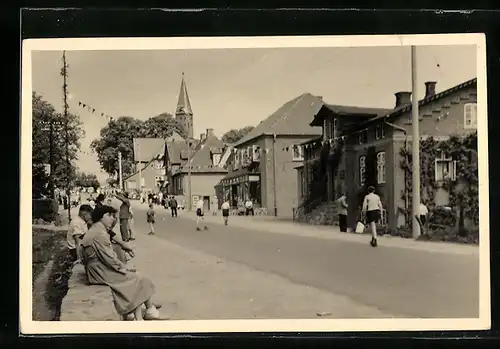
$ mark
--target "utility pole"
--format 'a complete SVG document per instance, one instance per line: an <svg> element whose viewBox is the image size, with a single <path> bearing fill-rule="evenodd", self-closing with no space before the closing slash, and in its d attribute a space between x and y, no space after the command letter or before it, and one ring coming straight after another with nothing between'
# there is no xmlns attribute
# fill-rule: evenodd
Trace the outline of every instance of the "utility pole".
<svg viewBox="0 0 500 349"><path fill-rule="evenodd" d="M415 218L419 215L420 197L420 158L419 154L420 148L419 119L419 113L417 92L418 88L417 71L416 46L411 46L411 66L412 88L412 233L414 240L420 236L420 226Z"/></svg>
<svg viewBox="0 0 500 349"><path fill-rule="evenodd" d="M188 145L188 162L187 160L188 168L188 201L188 211L191 211L192 209L192 202L191 183L191 144L192 142L190 138L189 137L187 141Z"/></svg>
<svg viewBox="0 0 500 349"><path fill-rule="evenodd" d="M139 192L141 195L142 191L142 165L140 155L140 146L138 142L137 147L137 156L139 168Z"/></svg>
<svg viewBox="0 0 500 349"><path fill-rule="evenodd" d="M122 192L123 189L122 172L122 155L120 151L118 152L118 156L119 174L119 187Z"/></svg>
<svg viewBox="0 0 500 349"><path fill-rule="evenodd" d="M273 134L273 182L274 202L274 216L277 216L277 190L276 185L277 187L276 178L276 134Z"/></svg>
<svg viewBox="0 0 500 349"><path fill-rule="evenodd" d="M71 165L69 155L69 114L68 112L69 106L67 102L68 93L67 88L67 70L68 66L66 60L66 55L64 50L63 52L62 61L63 65L61 70L61 74L63 77L63 106L64 110L65 130L65 139L66 161L66 173L67 177L66 190L67 199L68 207L67 205L68 213L68 221L71 222L71 177Z"/></svg>

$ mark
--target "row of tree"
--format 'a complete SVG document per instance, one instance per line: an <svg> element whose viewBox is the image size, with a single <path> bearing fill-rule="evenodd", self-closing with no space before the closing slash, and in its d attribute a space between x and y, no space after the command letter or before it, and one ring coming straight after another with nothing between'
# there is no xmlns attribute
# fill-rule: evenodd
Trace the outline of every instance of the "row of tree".
<svg viewBox="0 0 500 349"><path fill-rule="evenodd" d="M163 113L143 121L129 116L121 117L111 121L104 127L100 130L100 138L95 140L91 143L91 147L98 156L98 160L102 169L111 176L116 178L119 170L118 157L118 152L121 152L122 158L122 169L124 177L133 174L135 170L133 140L135 138L166 138L171 136L175 132L185 138L186 134L181 124L169 113ZM252 126L248 126L241 129L233 129L227 132L223 135L222 140L227 143L235 143L254 128Z"/></svg>

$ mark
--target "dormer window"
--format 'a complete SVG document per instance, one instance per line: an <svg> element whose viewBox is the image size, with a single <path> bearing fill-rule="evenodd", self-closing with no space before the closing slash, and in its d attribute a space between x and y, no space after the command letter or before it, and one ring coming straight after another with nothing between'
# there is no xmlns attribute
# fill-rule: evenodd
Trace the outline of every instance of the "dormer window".
<svg viewBox="0 0 500 349"><path fill-rule="evenodd" d="M213 159L213 166L218 166L220 162L221 158L221 154L213 154L212 161Z"/></svg>
<svg viewBox="0 0 500 349"><path fill-rule="evenodd" d="M325 119L324 122L324 139L327 140L333 139L335 135L335 130L337 119L336 118L329 120L330 119Z"/></svg>
<svg viewBox="0 0 500 349"><path fill-rule="evenodd" d="M358 142L359 144L363 144L367 143L368 139L368 130L367 129L360 131L358 134Z"/></svg>
<svg viewBox="0 0 500 349"><path fill-rule="evenodd" d="M384 125L377 125L375 129L375 138L377 139L381 139L385 138L385 132Z"/></svg>

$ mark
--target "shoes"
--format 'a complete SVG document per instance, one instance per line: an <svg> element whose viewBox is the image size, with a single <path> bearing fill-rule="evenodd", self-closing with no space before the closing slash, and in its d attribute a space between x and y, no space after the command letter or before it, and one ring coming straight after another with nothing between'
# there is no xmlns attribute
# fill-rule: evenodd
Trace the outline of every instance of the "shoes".
<svg viewBox="0 0 500 349"><path fill-rule="evenodd" d="M373 238L372 239L370 243L371 246L373 247L377 247L378 243L377 245L377 239Z"/></svg>
<svg viewBox="0 0 500 349"><path fill-rule="evenodd" d="M146 310L143 315L144 320L160 320L160 314L157 308L156 307L152 307L152 308Z"/></svg>
<svg viewBox="0 0 500 349"><path fill-rule="evenodd" d="M205 225L204 230L208 230L208 227L206 226Z"/></svg>
<svg viewBox="0 0 500 349"><path fill-rule="evenodd" d="M198 226L196 229L197 231L201 231L201 230Z"/></svg>
<svg viewBox="0 0 500 349"><path fill-rule="evenodd" d="M155 233L153 232L151 232L147 235L155 235Z"/></svg>
<svg viewBox="0 0 500 349"><path fill-rule="evenodd" d="M131 237L129 240L129 241L133 241L137 239Z"/></svg>

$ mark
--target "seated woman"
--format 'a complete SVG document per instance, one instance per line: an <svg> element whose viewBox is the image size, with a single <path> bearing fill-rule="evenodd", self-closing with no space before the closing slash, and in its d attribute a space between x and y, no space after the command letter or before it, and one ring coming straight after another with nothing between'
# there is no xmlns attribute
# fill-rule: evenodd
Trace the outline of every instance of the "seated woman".
<svg viewBox="0 0 500 349"><path fill-rule="evenodd" d="M160 316L159 312L153 304L151 298L155 291L153 283L149 279L142 277L135 273L135 270L126 268L125 264L118 260L113 250L108 233L109 229L115 220L116 210L109 206L102 206L94 210L92 214L92 220L94 223L85 235L81 241L82 251L85 262L88 277L91 284L97 284L108 285L111 289L115 307L117 312L124 319L130 319L133 314L135 321L146 320L159 320ZM143 304L146 309L143 315Z"/></svg>

